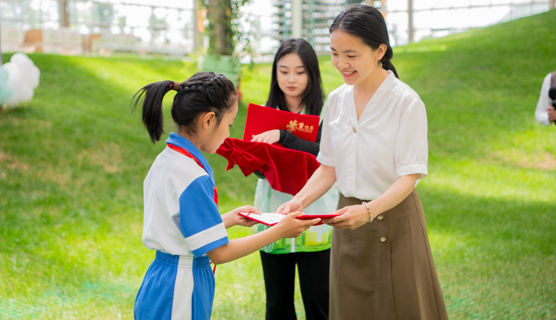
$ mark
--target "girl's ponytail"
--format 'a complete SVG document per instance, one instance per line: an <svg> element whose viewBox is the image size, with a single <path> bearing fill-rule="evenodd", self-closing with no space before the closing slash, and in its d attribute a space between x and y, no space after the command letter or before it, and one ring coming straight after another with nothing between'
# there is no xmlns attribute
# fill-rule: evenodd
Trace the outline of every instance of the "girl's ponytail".
<svg viewBox="0 0 556 320"><path fill-rule="evenodd" d="M133 109L134 111L144 93L145 96L142 108L142 120L149 134L150 138L153 143L159 141L161 136L164 132L163 125L163 119L162 102L164 97L167 92L174 89L174 81L161 81L159 82L149 84L140 89L132 98Z"/></svg>
<svg viewBox="0 0 556 320"><path fill-rule="evenodd" d="M388 45L387 44L387 49L385 54L380 61L381 61L382 67L383 69L387 70L391 70L398 79L399 79L398 73L397 72L395 68L391 62L391 60L393 56L393 52L392 48Z"/></svg>
<svg viewBox="0 0 556 320"><path fill-rule="evenodd" d="M202 114L206 112L214 112L217 119L217 123L220 124L223 114L231 109L233 104L237 102L237 96L233 83L223 75L212 72L198 72L182 83L171 81L161 81L147 85L139 90L133 97L131 103L135 109L144 95L142 111L142 120L149 134L153 144L160 140L161 135L164 133L162 103L164 97L168 91L173 90L177 91L172 104L171 113L173 119L180 129L189 134L196 135L196 129L195 120Z"/></svg>

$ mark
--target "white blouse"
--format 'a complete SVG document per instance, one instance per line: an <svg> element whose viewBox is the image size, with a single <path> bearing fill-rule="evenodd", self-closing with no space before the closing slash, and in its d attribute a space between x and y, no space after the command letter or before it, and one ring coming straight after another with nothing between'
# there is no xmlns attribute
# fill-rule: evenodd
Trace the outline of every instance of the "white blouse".
<svg viewBox="0 0 556 320"><path fill-rule="evenodd" d="M536 108L535 115L537 122L542 125L549 126L551 125L548 115L548 107L553 103L549 97L548 93L551 86L551 72L544 78L540 93L539 101Z"/></svg>
<svg viewBox="0 0 556 320"><path fill-rule="evenodd" d="M428 148L427 135L427 118L424 104L416 92L398 79L391 71L365 107L358 122L352 86L344 84L329 94L326 105L319 153L317 159L320 163L335 168L336 178L336 187L344 196L370 200L375 199L385 192L397 178L404 175L419 174L419 180L427 175Z"/></svg>

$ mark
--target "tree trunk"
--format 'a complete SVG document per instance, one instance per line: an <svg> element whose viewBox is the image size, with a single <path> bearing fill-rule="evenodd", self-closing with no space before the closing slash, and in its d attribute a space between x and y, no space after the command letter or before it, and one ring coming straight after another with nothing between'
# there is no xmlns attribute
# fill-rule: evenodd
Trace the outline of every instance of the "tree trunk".
<svg viewBox="0 0 556 320"><path fill-rule="evenodd" d="M60 27L69 27L70 23L69 18L69 13L68 0L59 0L60 23Z"/></svg>
<svg viewBox="0 0 556 320"><path fill-rule="evenodd" d="M207 14L209 22L209 53L224 55L232 55L234 50L233 43L231 25L231 0L209 0Z"/></svg>

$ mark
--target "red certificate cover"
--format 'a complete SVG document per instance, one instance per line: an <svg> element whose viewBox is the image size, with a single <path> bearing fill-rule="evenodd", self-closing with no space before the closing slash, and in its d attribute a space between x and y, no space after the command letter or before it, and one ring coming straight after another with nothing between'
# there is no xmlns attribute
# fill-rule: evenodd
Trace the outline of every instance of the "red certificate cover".
<svg viewBox="0 0 556 320"><path fill-rule="evenodd" d="M326 219L334 218L335 217L340 216L340 214L304 214L302 215L297 217L297 219L305 220L309 220L317 218Z"/></svg>
<svg viewBox="0 0 556 320"><path fill-rule="evenodd" d="M251 103L248 106L246 122L243 139L250 142L253 136L269 130L277 129L288 130L300 138L312 142L316 142L320 117L313 115L304 115L280 110Z"/></svg>
<svg viewBox="0 0 556 320"><path fill-rule="evenodd" d="M285 215L277 213L263 213L259 214L238 212L238 214L249 219L253 220L268 226L272 226L277 224ZM303 214L299 216L298 215L297 219L304 220L309 220L319 218L323 219L328 219L339 216L341 214L327 214L309 215ZM317 225L322 224L322 221L316 224Z"/></svg>

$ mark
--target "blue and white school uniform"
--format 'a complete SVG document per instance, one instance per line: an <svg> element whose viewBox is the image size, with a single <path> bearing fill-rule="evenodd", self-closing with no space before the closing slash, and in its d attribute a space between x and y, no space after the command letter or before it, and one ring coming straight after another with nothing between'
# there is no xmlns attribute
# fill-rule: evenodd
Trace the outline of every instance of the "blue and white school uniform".
<svg viewBox="0 0 556 320"><path fill-rule="evenodd" d="M142 241L147 248L156 251L156 257L147 272L137 296L134 309L135 319L158 319L162 320L179 319L210 319L214 295L214 276L206 253L229 242L226 231L217 206L217 194L212 169L202 154L190 141L175 133L171 133L167 141L168 146L157 156L144 182L144 225Z"/></svg>

